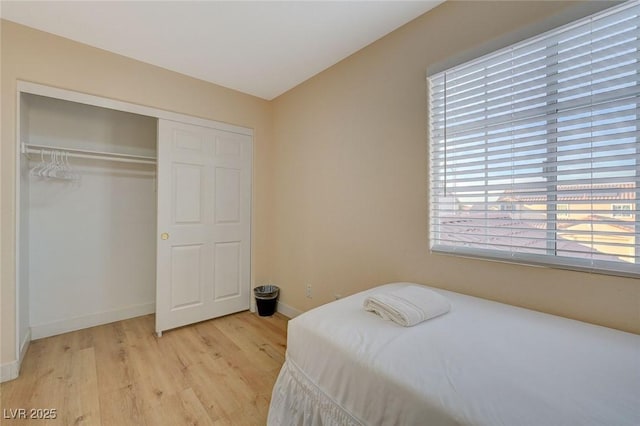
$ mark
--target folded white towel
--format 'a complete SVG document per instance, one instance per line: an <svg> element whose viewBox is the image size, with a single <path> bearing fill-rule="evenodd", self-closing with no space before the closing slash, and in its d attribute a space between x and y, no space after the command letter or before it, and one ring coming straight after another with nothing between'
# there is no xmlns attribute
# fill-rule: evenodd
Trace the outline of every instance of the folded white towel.
<svg viewBox="0 0 640 426"><path fill-rule="evenodd" d="M451 309L449 301L445 297L434 291L423 286L415 285L408 285L408 286L388 291L373 294L367 297L364 302L364 307L366 311L374 312L386 320L391 320L405 327L412 326L424 321L446 313Z"/></svg>

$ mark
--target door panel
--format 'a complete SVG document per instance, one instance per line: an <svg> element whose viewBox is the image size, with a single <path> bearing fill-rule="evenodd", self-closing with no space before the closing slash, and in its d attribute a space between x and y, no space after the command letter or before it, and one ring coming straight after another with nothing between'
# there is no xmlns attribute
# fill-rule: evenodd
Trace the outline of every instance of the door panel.
<svg viewBox="0 0 640 426"><path fill-rule="evenodd" d="M156 329L159 335L165 330L247 309L250 305L250 239L252 140L249 136L159 119L158 130L158 247Z"/></svg>
<svg viewBox="0 0 640 426"><path fill-rule="evenodd" d="M240 170L236 169L217 167L215 170L215 180L216 184L215 199L216 224L229 223L240 223L241 180L241 174Z"/></svg>
<svg viewBox="0 0 640 426"><path fill-rule="evenodd" d="M216 243L215 248L215 279L219 284L216 288L216 292L214 295L214 300L220 300L227 299L231 297L237 297L241 291L240 275L241 265L241 242L232 242Z"/></svg>
<svg viewBox="0 0 640 426"><path fill-rule="evenodd" d="M219 158L227 157L236 158L240 158L242 155L242 145L239 141L232 138L222 135L217 138L216 142L216 146L215 155Z"/></svg>
<svg viewBox="0 0 640 426"><path fill-rule="evenodd" d="M174 144L174 150L188 150L193 151L202 152L203 148L203 139L198 131L194 131L189 129L174 129L175 136L173 140Z"/></svg>
<svg viewBox="0 0 640 426"><path fill-rule="evenodd" d="M200 223L202 214L201 210L202 206L202 183L203 177L202 166L198 165L174 163L173 166L173 176L174 224L181 223Z"/></svg>
<svg viewBox="0 0 640 426"><path fill-rule="evenodd" d="M171 310L175 309L188 307L203 303L202 292L202 285L203 283L201 271L202 267L202 244L175 246L171 247Z"/></svg>

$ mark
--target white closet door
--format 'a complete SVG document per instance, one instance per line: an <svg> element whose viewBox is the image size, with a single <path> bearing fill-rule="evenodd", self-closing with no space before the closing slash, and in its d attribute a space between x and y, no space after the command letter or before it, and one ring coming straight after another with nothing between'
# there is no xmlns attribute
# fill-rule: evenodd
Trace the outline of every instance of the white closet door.
<svg viewBox="0 0 640 426"><path fill-rule="evenodd" d="M252 138L248 136L160 119L158 126L158 248L157 268L156 331L160 336L162 331L248 309L250 305L250 239Z"/></svg>

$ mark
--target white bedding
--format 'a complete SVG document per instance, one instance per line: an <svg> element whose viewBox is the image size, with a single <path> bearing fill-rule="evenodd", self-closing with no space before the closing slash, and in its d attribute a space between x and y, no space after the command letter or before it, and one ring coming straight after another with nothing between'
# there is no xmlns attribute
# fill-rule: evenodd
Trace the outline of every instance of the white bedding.
<svg viewBox="0 0 640 426"><path fill-rule="evenodd" d="M451 302L451 312L408 328L382 319L362 308L363 299L371 292L408 284L396 283L363 292L312 310L289 322L286 360L273 392L268 425L461 425L640 425L640 336L433 288Z"/></svg>

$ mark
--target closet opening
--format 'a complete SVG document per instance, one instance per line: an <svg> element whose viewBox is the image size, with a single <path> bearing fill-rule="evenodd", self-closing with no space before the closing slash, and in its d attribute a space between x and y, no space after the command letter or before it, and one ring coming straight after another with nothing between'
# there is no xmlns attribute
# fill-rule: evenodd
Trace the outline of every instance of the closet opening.
<svg viewBox="0 0 640 426"><path fill-rule="evenodd" d="M20 93L20 196L19 313L23 331L30 329L32 339L40 338L154 312L156 296L156 240L157 196L156 192L157 118L28 93Z"/></svg>

